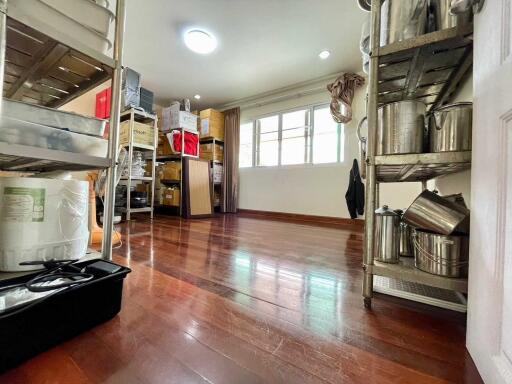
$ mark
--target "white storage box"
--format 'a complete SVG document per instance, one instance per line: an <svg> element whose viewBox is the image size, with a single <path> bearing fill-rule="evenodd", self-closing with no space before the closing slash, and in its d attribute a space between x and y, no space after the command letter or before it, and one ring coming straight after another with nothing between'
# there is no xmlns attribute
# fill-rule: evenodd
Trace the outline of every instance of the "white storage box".
<svg viewBox="0 0 512 384"><path fill-rule="evenodd" d="M10 15L19 22L30 25L37 30L47 30L50 37L63 36L72 41L63 41L63 43L73 43L73 41L79 42L99 52L106 53L110 49L112 45L105 35L98 32L89 27L85 26L75 19L66 15L45 3L41 0L9 0L8 5ZM90 1L88 0L66 0L72 3Z"/></svg>
<svg viewBox="0 0 512 384"><path fill-rule="evenodd" d="M5 142L9 144L14 144L32 146L41 148L50 149L83 154L97 157L106 158L108 147L108 140L96 137L66 131L59 129L2 116L0 119L0 142ZM25 155L30 156L30 152Z"/></svg>
<svg viewBox="0 0 512 384"><path fill-rule="evenodd" d="M213 182L217 184L222 182L224 170L223 165L218 163L212 163L212 174Z"/></svg>
<svg viewBox="0 0 512 384"><path fill-rule="evenodd" d="M42 268L39 266L19 266L21 262L57 259L78 259L85 256L89 240L88 219L88 182L72 180L55 180L51 179L10 177L11 178L0 178L0 271L24 271Z"/></svg>
<svg viewBox="0 0 512 384"><path fill-rule="evenodd" d="M190 112L176 110L174 107L167 107L162 110L162 132L168 132L172 129L181 128L191 132L197 132L197 128L198 116Z"/></svg>

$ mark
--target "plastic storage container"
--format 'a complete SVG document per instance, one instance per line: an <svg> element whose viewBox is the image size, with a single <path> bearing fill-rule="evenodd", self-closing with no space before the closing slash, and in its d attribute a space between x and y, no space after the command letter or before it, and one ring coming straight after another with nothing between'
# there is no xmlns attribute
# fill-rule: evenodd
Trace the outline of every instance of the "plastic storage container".
<svg viewBox="0 0 512 384"><path fill-rule="evenodd" d="M59 292L41 302L34 305L21 308L17 311L10 314L0 315L0 372L5 371L42 352L112 318L120 311L124 278L131 270L123 266L118 272L102 277L96 278L79 286L72 287ZM34 274L0 282L0 288L9 285L27 282L37 274ZM81 268L98 260L89 260L74 264Z"/></svg>
<svg viewBox="0 0 512 384"><path fill-rule="evenodd" d="M84 181L13 177L0 179L0 271L26 271L41 268L41 266L19 266L20 262L56 259L78 259L84 256L87 250L89 236L88 223L88 183Z"/></svg>

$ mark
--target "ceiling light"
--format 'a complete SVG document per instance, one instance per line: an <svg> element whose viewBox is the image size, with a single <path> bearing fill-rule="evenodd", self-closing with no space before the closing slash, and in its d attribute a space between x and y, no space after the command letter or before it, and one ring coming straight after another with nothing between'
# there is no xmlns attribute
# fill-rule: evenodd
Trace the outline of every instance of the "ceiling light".
<svg viewBox="0 0 512 384"><path fill-rule="evenodd" d="M203 30L199 29L193 29L186 32L184 38L185 43L188 48L194 52L201 54L208 54L214 51L217 46L217 41L215 37L209 33Z"/></svg>
<svg viewBox="0 0 512 384"><path fill-rule="evenodd" d="M319 53L319 58L323 60L327 59L330 55L332 53L328 50L325 50Z"/></svg>
<svg viewBox="0 0 512 384"><path fill-rule="evenodd" d="M198 94L197 94L193 97L197 100L198 100L202 97Z"/></svg>

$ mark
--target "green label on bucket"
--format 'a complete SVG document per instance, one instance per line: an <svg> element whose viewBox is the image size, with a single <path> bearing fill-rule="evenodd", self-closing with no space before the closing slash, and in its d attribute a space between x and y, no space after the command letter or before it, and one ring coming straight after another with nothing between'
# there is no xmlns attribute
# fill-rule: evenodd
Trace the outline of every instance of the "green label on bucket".
<svg viewBox="0 0 512 384"><path fill-rule="evenodd" d="M44 222L45 190L45 188L5 187L3 197L3 212L2 217L3 221L16 222Z"/></svg>

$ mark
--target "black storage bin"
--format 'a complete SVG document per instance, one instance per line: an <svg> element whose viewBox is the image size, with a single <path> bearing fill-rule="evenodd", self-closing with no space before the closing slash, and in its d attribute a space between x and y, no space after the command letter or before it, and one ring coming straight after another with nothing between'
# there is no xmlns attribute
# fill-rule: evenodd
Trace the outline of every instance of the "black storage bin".
<svg viewBox="0 0 512 384"><path fill-rule="evenodd" d="M140 107L144 109L145 112L153 114L151 113L155 112L153 110L154 94L149 90L145 88L141 87L140 90Z"/></svg>
<svg viewBox="0 0 512 384"><path fill-rule="evenodd" d="M23 307L9 314L0 315L0 372L3 372L44 351L54 346L112 318L120 311L124 278L131 270L123 266L119 271L106 276L93 279L80 285L63 290L32 306ZM0 287L21 283L25 283L41 272L41 271L18 278L0 282ZM90 260L73 264L82 268L99 260Z"/></svg>

